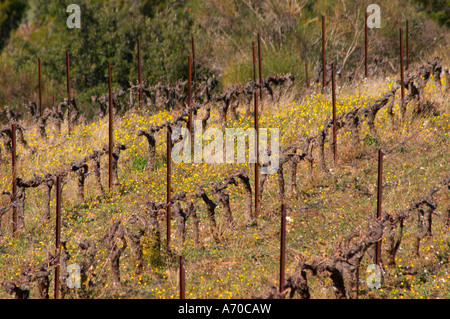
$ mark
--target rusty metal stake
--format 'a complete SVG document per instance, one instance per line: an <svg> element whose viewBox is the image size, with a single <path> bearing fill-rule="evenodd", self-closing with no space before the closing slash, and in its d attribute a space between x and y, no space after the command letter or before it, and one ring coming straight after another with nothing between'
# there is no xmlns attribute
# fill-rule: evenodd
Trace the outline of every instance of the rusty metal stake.
<svg viewBox="0 0 450 319"><path fill-rule="evenodd" d="M191 109L192 105L192 57L188 55L188 107L189 111L188 120L188 124L189 128L188 129L191 137L191 141L193 141L193 113Z"/></svg>
<svg viewBox="0 0 450 319"><path fill-rule="evenodd" d="M257 82L257 78L256 63L256 53L255 42L252 42L252 46L253 62L253 79L256 85ZM255 94L257 91L256 89Z"/></svg>
<svg viewBox="0 0 450 319"><path fill-rule="evenodd" d="M12 150L11 155L11 159L12 181L12 202L16 201L17 197L16 176L16 165L17 167L16 160L16 124L12 123L14 124L11 124L11 146ZM12 215L13 233L13 237L16 238L17 236L17 221L18 223L17 212L16 207L13 207Z"/></svg>
<svg viewBox="0 0 450 319"><path fill-rule="evenodd" d="M401 115L403 120L405 119L406 109L404 95L404 66L403 59L404 61L403 52L403 40L402 29L401 27L399 31L400 37L400 57L401 85Z"/></svg>
<svg viewBox="0 0 450 319"><path fill-rule="evenodd" d="M167 239L167 247L169 247L170 240L171 234L171 212L170 208L171 194L171 174L172 176L171 167L171 153L172 147L171 134L171 130L169 124L167 127L166 154L167 161L166 170L166 206L167 204L166 213L166 220L167 236L166 241Z"/></svg>
<svg viewBox="0 0 450 319"><path fill-rule="evenodd" d="M68 127L68 133L70 136L71 132L71 113L70 106L71 102L70 81L70 66L69 51L66 51L66 77L67 91L67 95L68 115L68 122L69 120Z"/></svg>
<svg viewBox="0 0 450 319"><path fill-rule="evenodd" d="M365 52L365 78L368 78L368 28L367 24L368 14L366 10L365 15Z"/></svg>
<svg viewBox="0 0 450 319"><path fill-rule="evenodd" d="M377 202L377 218L381 220L382 214L382 208L381 210L382 204L382 181L383 157L384 153L379 148L378 153L378 183Z"/></svg>
<svg viewBox="0 0 450 319"><path fill-rule="evenodd" d="M405 69L408 70L409 66L409 19L406 19L406 65Z"/></svg>
<svg viewBox="0 0 450 319"><path fill-rule="evenodd" d="M69 53L70 52L66 51L66 75L67 93L68 105L70 105L70 64Z"/></svg>
<svg viewBox="0 0 450 319"><path fill-rule="evenodd" d="M254 126L256 134L256 152L255 175L255 216L258 217L260 212L259 193L259 125L258 102L258 94L256 89L254 95ZM252 45L253 53L253 67L254 81L256 84L256 55L255 44L253 41Z"/></svg>
<svg viewBox="0 0 450 319"><path fill-rule="evenodd" d="M305 61L305 69L306 83L306 87L309 88L310 86L309 78L308 65L306 58Z"/></svg>
<svg viewBox="0 0 450 319"><path fill-rule="evenodd" d="M42 87L41 70L41 60L42 59L38 58L38 72L39 90L39 114L41 118L43 114L42 105Z"/></svg>
<svg viewBox="0 0 450 319"><path fill-rule="evenodd" d="M61 203L62 205L61 196L61 176L57 176L56 183L56 215L55 220L56 218L55 233L55 244L56 254L58 254L60 249L60 244L61 222ZM55 268L55 280L54 299L59 299L60 281L60 269L59 258Z"/></svg>
<svg viewBox="0 0 450 319"><path fill-rule="evenodd" d="M139 110L141 107L142 94L142 90L141 86L142 84L141 75L141 47L140 38L138 38L138 59L138 73L139 89L139 104L138 102Z"/></svg>
<svg viewBox="0 0 450 319"><path fill-rule="evenodd" d="M284 289L285 281L285 261L286 239L286 209L285 204L282 204L281 209L281 220L280 241L280 271L279 286L279 290L281 293Z"/></svg>
<svg viewBox="0 0 450 319"><path fill-rule="evenodd" d="M180 292L179 290L180 298L181 299L185 299L185 260L184 256L181 255L179 258L179 286Z"/></svg>
<svg viewBox="0 0 450 319"><path fill-rule="evenodd" d="M108 62L108 75L109 97L109 130L108 134L109 138L109 161L108 165L109 169L109 189L111 190L113 186L113 175L112 173L113 159L113 108L112 86L111 81L111 62Z"/></svg>
<svg viewBox="0 0 450 319"><path fill-rule="evenodd" d="M196 99L197 81L196 63L195 46L195 40L193 36L192 39L192 59L193 77L193 97L194 101Z"/></svg>
<svg viewBox="0 0 450 319"><path fill-rule="evenodd" d="M323 91L326 85L326 38L325 40L326 33L325 29L326 25L325 26L326 20L326 19L324 15L322 15L322 54L323 76L322 91Z"/></svg>
<svg viewBox="0 0 450 319"><path fill-rule="evenodd" d="M260 96L261 106L262 108L263 100L263 86L262 69L262 59L261 54L262 56L261 49L261 36L259 32L258 34L258 62L259 72L260 90Z"/></svg>
<svg viewBox="0 0 450 319"><path fill-rule="evenodd" d="M335 66L333 62L332 65L332 101L333 131L333 148L334 164L336 164L337 152L337 139L336 118L336 103L335 82Z"/></svg>
<svg viewBox="0 0 450 319"><path fill-rule="evenodd" d="M383 171L382 173L383 165L383 153L380 148L378 151L378 181L377 202L377 219L381 221L382 215L382 179ZM379 267L381 264L381 239L382 241L381 237L380 239L376 244L376 249L375 262Z"/></svg>

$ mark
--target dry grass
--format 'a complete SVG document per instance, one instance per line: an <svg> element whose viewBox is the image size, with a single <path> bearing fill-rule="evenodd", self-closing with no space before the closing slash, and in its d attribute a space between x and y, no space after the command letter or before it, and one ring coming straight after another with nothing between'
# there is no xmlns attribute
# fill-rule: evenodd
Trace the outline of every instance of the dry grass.
<svg viewBox="0 0 450 319"><path fill-rule="evenodd" d="M428 114L421 118L408 118L392 127L384 108L378 115L376 125L378 136L364 139L369 130L365 124L361 127L361 145L356 145L345 131L340 131L338 137L338 164L333 166L328 143L325 150L329 172L323 173L316 164L310 173L307 162L301 162L298 167L296 195L288 197L287 274L293 273L298 256L332 256L335 246L343 236L356 229L365 230L368 218L376 211L376 153L378 148L393 150L385 159L383 209L389 213L405 208L449 172L449 97L432 82L426 90L438 107L439 116ZM115 291L108 288L108 252L100 250L93 268L95 286L90 291L91 297L162 298L178 298L176 254L183 253L186 258L187 298L244 298L265 294L271 285L278 285L279 222L276 176L270 176L267 182L257 227L244 227L242 216L242 186L234 187L229 191L235 227L222 230L220 244L215 244L209 233L203 203L199 201L201 219L200 247L193 244L191 219L187 225L187 241L183 247L178 247L173 236L169 254L163 246L164 263L159 267L151 267L147 256L145 272L136 276L133 252L128 248L120 260L122 286ZM176 114L162 113L152 115L142 110L116 119L116 140L125 143L130 148L121 155L119 177L122 185L100 198L95 195L92 178L87 178L85 203L78 202L75 197L76 185L74 176L70 175L63 189L63 238L67 240L72 262L80 262L82 256L76 245L83 238L96 240L105 233L111 220L125 220L133 213L142 211L147 200L165 201L165 132L159 132L157 148L157 170L152 174L141 169L147 148L146 141L135 134L138 129L173 118ZM415 227L414 216L407 220L406 231L398 257L396 269L388 269L384 289L371 291L365 285L365 268L361 270L361 297L395 298L449 297L448 259L440 258L449 254L448 228L437 214L433 224L433 237L425 239L421 246L421 258L410 257ZM52 172L69 162L77 159L106 143L107 122L100 119L87 126L78 126L70 139L64 135L56 136L50 128L48 141L38 140L36 129L29 123L25 138L36 151L34 155L19 146L19 176L30 178L36 173ZM37 264L45 258L47 252L53 252L53 218L49 224L41 224L43 189L27 189L26 212L26 232L14 240L7 222L9 215L3 216L0 265L3 280L17 277L21 268L28 263ZM275 103L265 101L260 123L260 127L279 127L281 147L302 136L315 134L331 111L331 95L319 93L321 88L313 88L304 95L297 92L287 94ZM181 190L192 192L196 182L207 184L214 180L220 180L228 173L248 165L174 164L174 193ZM338 95L338 112L369 103L391 87L393 79L375 79L352 86L341 84ZM329 280L325 278L310 278L312 298L332 298ZM0 183L3 190L10 189L9 163L0 167ZM442 213L449 196L448 191L438 193L439 213ZM252 125L251 119L241 116L233 126L246 128ZM161 236L165 238L165 221L161 220ZM219 206L217 210L218 225L222 225ZM70 297L81 297L75 290ZM212 121L218 116L214 110ZM393 111L398 115L398 104ZM365 259L362 268L370 262ZM101 166L106 167L106 157ZM8 297L2 290L0 296ZM177 226L173 220L172 230Z"/></svg>

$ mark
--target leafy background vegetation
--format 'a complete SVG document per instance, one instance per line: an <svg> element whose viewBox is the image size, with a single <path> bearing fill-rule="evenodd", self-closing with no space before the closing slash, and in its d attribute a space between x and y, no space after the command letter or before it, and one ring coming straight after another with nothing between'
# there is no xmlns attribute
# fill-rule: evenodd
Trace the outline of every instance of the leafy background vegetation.
<svg viewBox="0 0 450 319"><path fill-rule="evenodd" d="M106 92L107 62L112 62L113 82L117 89L137 80L137 37L142 39L143 76L149 84L174 82L187 74L187 57L190 53L190 37L195 36L197 43L197 64L200 74L217 76L223 86L247 81L252 77L251 45L259 31L262 35L263 49L263 75L291 72L301 79L304 75L304 58L313 66L320 57L321 15L327 15L327 41L328 59L334 59L342 71L361 70L363 53L363 18L365 7L374 1L284 0L225 0L156 1L116 0L112 1L80 0L76 2L81 8L81 29L68 29L66 7L74 1L4 0L0 2L1 55L0 66L0 84L4 89L0 94L0 104L10 104L14 108L20 108L25 99L36 100L37 84L37 57L42 58L46 106L51 104L53 93L61 101L65 80L65 50L70 52L72 85L81 104L89 104L91 94ZM382 28L370 30L369 50L373 56L395 58L398 45L398 27L404 27L405 18L409 18L411 26L411 60L418 61L427 58L437 52L446 53L447 33L439 25L448 25L448 1L442 0L427 1L413 0L385 1L377 1L381 8ZM429 20L430 15L438 22ZM445 62L449 56L443 56Z"/></svg>

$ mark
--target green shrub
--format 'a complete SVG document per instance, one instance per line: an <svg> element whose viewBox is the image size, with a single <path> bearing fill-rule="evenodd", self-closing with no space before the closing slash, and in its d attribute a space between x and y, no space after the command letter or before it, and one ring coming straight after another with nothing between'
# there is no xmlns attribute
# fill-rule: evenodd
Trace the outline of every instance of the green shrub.
<svg viewBox="0 0 450 319"><path fill-rule="evenodd" d="M374 137L370 136L372 135L366 134L364 138L363 137L363 141L366 145L371 146L377 146L378 144L378 140Z"/></svg>
<svg viewBox="0 0 450 319"><path fill-rule="evenodd" d="M146 1L132 7L129 1L117 1L81 0L77 2L81 11L81 28L68 29L65 21L69 15L66 10L71 1L59 0L44 2L31 0L27 14L27 18L31 27L28 35L17 31L11 36L11 41L4 51L10 67L15 70L14 74L20 74L26 70L37 68L37 56L43 61L42 73L56 83L66 84L65 52L69 50L70 58L71 84L74 90L81 92L85 90L103 86L107 83L108 71L108 61L112 64L112 81L120 87L124 87L137 80L137 39L141 37L142 66L143 78L152 84L159 81L172 82L187 74L188 39L192 25L192 19L188 11L179 11L170 0L164 10L153 12L153 17L146 16L141 10ZM36 77L32 76L33 81L25 86L37 85ZM186 55L186 59L182 59L180 56Z"/></svg>

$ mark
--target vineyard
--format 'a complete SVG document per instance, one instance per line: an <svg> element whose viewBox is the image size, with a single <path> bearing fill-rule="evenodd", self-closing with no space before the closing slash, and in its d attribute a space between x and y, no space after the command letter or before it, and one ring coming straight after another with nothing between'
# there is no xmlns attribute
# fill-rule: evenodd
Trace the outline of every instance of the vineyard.
<svg viewBox="0 0 450 319"><path fill-rule="evenodd" d="M19 113L9 106L1 105L6 119L0 127L0 268L0 298L36 299L63 298L159 298L163 299L296 298L352 298L450 298L450 168L450 74L440 57L409 64L404 74L399 62L392 60L384 66L369 65L369 77L355 72L350 76L336 75L334 62L316 63L306 81L293 74L274 74L258 79L254 44L253 58L254 76L252 81L221 88L215 78L202 75L192 77L191 57L188 62L189 80L181 79L174 83L149 85L144 80L129 84L127 88L92 97L90 108L97 115L91 120L86 117L68 85L68 97L43 108L39 101L27 101L27 113ZM171 134L178 128L192 129L194 120L200 121L203 135L201 142L204 149L218 137L204 138L207 129L279 128L278 166L275 174L263 174L261 170L272 163L242 163L174 162L172 149L181 139ZM380 265L379 286L373 286L373 265Z"/></svg>

